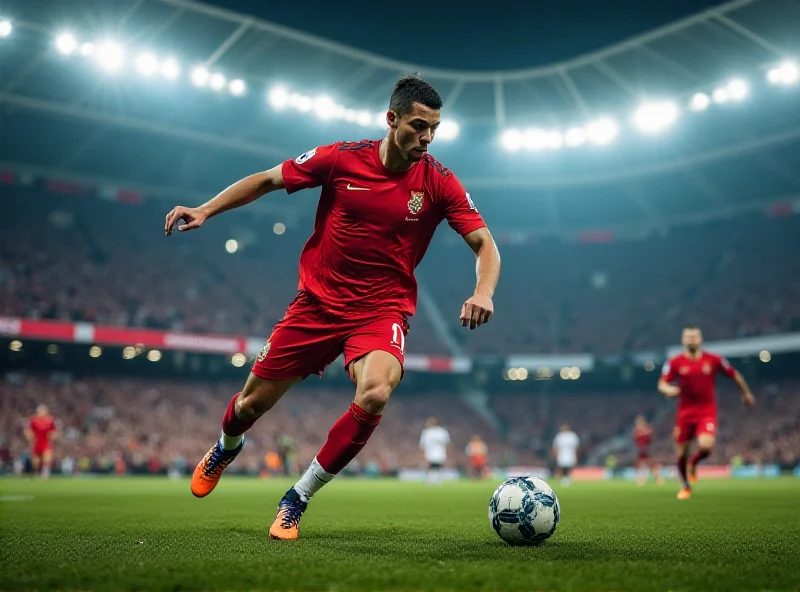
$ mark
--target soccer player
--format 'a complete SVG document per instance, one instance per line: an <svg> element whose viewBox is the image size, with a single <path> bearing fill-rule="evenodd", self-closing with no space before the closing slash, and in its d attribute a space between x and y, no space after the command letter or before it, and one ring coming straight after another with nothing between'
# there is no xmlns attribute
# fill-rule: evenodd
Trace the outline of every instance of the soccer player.
<svg viewBox="0 0 800 592"><path fill-rule="evenodd" d="M677 446L677 467L683 485L677 496L679 500L689 499L691 495L691 484L696 483L698 463L710 455L713 449L717 428L717 414L715 396L715 377L720 372L735 381L741 391L744 404L751 407L755 404L755 400L746 381L738 371L733 368L725 358L702 350L703 337L700 328L688 325L682 332L682 341L685 351L669 360L664 365L657 389L668 398L679 397L674 436ZM689 445L695 437L700 448L688 461ZM669 384L677 379L678 385Z"/></svg>
<svg viewBox="0 0 800 592"><path fill-rule="evenodd" d="M43 480L50 477L53 459L52 442L57 436L57 427L54 419L45 405L39 405L36 410L36 415L31 418L24 434L31 445L31 458L34 472L40 475Z"/></svg>
<svg viewBox="0 0 800 592"><path fill-rule="evenodd" d="M302 189L322 187L314 228L300 255L298 294L274 329L254 365L241 393L234 394L223 416L221 437L196 467L190 487L195 496L206 497L244 445L243 434L296 383L313 374L318 375L343 352L345 367L355 384L355 398L349 409L337 420L307 471L279 502L277 516L268 533L275 539L297 539L299 522L310 498L341 471L362 449L378 425L391 394L402 378L409 318L415 312L417 292L414 270L421 260L438 225L445 219L475 253L477 281L474 292L460 308L461 325L471 330L489 321L493 313L492 296L501 271L498 249L472 199L453 173L427 154L440 122L441 97L433 87L413 75L396 82L386 116L387 132L384 139L342 142L316 147L269 170L241 179L205 204L195 208L177 206L166 216L165 233L169 236L181 219L180 232L199 228L212 216L250 203L268 193L282 189L291 194Z"/></svg>
<svg viewBox="0 0 800 592"><path fill-rule="evenodd" d="M474 479L479 479L484 478L488 464L488 448L481 436L476 434L472 438L466 447L465 452L470 460Z"/></svg>
<svg viewBox="0 0 800 592"><path fill-rule="evenodd" d="M635 420L635 426L633 431L633 435L637 450L636 467L638 474L637 481L640 486L646 483L648 470L655 479L658 486L663 485L664 481L663 477L659 473L660 466L651 459L650 452L650 448L653 438L653 430L643 415L638 415Z"/></svg>
<svg viewBox="0 0 800 592"><path fill-rule="evenodd" d="M563 424L560 429L553 442L553 453L556 458L556 465L562 477L561 484L567 486L571 484L571 471L577 463L580 443L578 435L570 429L569 425Z"/></svg>
<svg viewBox="0 0 800 592"><path fill-rule="evenodd" d="M441 483L441 470L443 469L447 459L447 448L450 442L450 435L448 431L438 424L438 420L434 417L427 419L426 426L421 433L420 442L420 447L424 453L427 465L427 482L431 484Z"/></svg>

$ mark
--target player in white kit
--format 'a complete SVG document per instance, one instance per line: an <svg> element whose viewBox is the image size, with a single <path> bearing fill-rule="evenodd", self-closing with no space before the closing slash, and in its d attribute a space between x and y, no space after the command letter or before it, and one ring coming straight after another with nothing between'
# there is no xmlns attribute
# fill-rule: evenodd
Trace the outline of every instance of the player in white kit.
<svg viewBox="0 0 800 592"><path fill-rule="evenodd" d="M556 466L562 476L562 485L568 486L571 482L570 476L572 469L577 463L580 443L579 438L575 432L571 431L568 425L564 423L561 427L553 442L553 453L556 458Z"/></svg>
<svg viewBox="0 0 800 592"><path fill-rule="evenodd" d="M427 421L420 438L420 447L424 452L425 458L428 466L427 477L428 484L439 483L441 480L441 470L445 465L447 458L447 448L450 442L450 436L448 431L444 428L438 425L438 420L432 416Z"/></svg>

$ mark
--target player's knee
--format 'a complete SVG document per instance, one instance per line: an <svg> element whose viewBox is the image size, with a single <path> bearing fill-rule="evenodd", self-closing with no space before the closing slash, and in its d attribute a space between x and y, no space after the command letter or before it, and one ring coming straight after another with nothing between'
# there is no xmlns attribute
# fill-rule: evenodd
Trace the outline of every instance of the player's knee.
<svg viewBox="0 0 800 592"><path fill-rule="evenodd" d="M391 383L388 381L371 381L364 385L364 388L357 394L356 401L357 405L363 409L368 413L375 414L380 414L388 402L393 389Z"/></svg>
<svg viewBox="0 0 800 592"><path fill-rule="evenodd" d="M251 420L261 416L272 408L275 402L275 398L268 392L264 389L255 389L250 391L243 391L237 402L236 414L240 419L247 420Z"/></svg>

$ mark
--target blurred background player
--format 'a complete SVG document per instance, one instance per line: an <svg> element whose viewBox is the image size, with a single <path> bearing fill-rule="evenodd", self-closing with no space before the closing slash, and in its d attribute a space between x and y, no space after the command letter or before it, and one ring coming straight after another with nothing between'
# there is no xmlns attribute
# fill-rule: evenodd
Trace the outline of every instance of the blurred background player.
<svg viewBox="0 0 800 592"><path fill-rule="evenodd" d="M638 473L637 478L638 485L644 485L647 480L648 472L653 476L659 486L664 484L664 479L660 474L660 466L652 460L650 453L650 449L653 439L653 430L643 415L638 415L635 420L635 426L633 431L633 435L637 450L636 464L635 466Z"/></svg>
<svg viewBox="0 0 800 592"><path fill-rule="evenodd" d="M31 418L25 432L26 437L31 446L31 458L34 474L38 474L44 479L48 479L51 473L53 459L52 440L57 439L57 426L46 405L39 405L36 410L36 414Z"/></svg>
<svg viewBox="0 0 800 592"><path fill-rule="evenodd" d="M323 445L300 480L281 499L269 536L281 540L296 539L301 518L311 497L345 468L358 455L380 423L384 409L402 377L409 318L416 312L417 284L413 272L422 259L439 224L445 220L461 236L477 258L475 289L461 307L461 325L472 330L489 321L493 313L492 297L500 274L500 259L497 247L472 199L455 175L427 154L440 123L442 100L437 90L416 76L406 76L397 81L384 116L387 131L383 139L336 143L312 149L269 170L249 176L233 184L204 205L194 208L177 206L166 215L164 231L169 236L181 220L178 231L197 229L213 216L250 203L268 193L283 189L289 194L321 186L314 231L300 254L298 293L257 357L243 390L232 397L223 415L222 434L195 468L190 489L197 498L208 495L244 445L244 433L294 385L311 375L321 375L326 367L344 353L344 366L357 389L349 409L333 424Z"/></svg>
<svg viewBox="0 0 800 592"><path fill-rule="evenodd" d="M668 398L679 397L674 434L678 454L677 466L682 485L677 497L681 500L689 499L691 495L691 485L697 480L697 464L712 453L717 431L717 412L715 394L716 375L720 372L735 381L741 391L744 404L751 407L755 404L755 400L746 381L738 371L733 368L725 358L701 349L703 339L701 331L697 326L685 327L682 333L684 352L665 362L657 389ZM698 442L698 450L687 463L690 444L695 437ZM677 379L678 385L669 384Z"/></svg>
<svg viewBox="0 0 800 592"><path fill-rule="evenodd" d="M427 483L432 484L441 483L441 471L444 467L447 460L447 450L451 439L448 431L438 424L437 418L431 417L426 422L426 426L421 433L420 442L420 447L423 451L427 465Z"/></svg>
<svg viewBox="0 0 800 592"><path fill-rule="evenodd" d="M486 476L488 465L488 449L486 444L481 436L477 434L473 435L465 450L470 461L472 474L475 479L480 479Z"/></svg>
<svg viewBox="0 0 800 592"><path fill-rule="evenodd" d="M556 462L557 473L561 478L561 484L567 486L571 484L571 475L572 469L577 465L580 441L578 435L570 429L569 425L563 424L560 429L553 442L553 452Z"/></svg>

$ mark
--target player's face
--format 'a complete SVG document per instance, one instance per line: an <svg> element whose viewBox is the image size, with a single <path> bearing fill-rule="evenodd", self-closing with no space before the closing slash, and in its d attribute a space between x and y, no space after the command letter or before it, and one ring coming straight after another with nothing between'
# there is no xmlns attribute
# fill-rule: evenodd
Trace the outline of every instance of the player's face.
<svg viewBox="0 0 800 592"><path fill-rule="evenodd" d="M692 353L697 352L702 344L702 333L697 329L684 329L682 336L682 343L687 350Z"/></svg>
<svg viewBox="0 0 800 592"><path fill-rule="evenodd" d="M41 417L46 416L48 413L48 408L44 405L39 405L37 408L37 415Z"/></svg>
<svg viewBox="0 0 800 592"><path fill-rule="evenodd" d="M428 147L433 140L440 121L440 111L431 109L419 103L414 103L414 108L411 113L398 117L393 112L389 112L388 120L391 127L394 132L395 142L400 153L405 160L412 162L420 161L427 152Z"/></svg>

